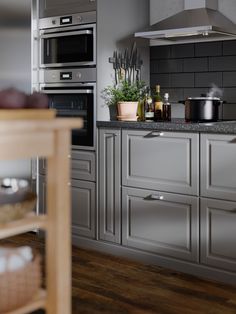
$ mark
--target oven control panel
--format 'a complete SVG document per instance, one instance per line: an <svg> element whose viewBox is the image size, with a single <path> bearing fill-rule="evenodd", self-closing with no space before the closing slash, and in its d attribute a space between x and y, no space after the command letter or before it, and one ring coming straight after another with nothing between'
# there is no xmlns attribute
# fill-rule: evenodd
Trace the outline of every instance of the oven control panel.
<svg viewBox="0 0 236 314"><path fill-rule="evenodd" d="M96 68L81 68L79 69L61 70L62 69L54 70L44 69L40 70L39 75L39 82L42 83L54 83L67 81L72 82L95 82L96 80Z"/></svg>
<svg viewBox="0 0 236 314"><path fill-rule="evenodd" d="M42 29L46 29L70 26L82 24L85 24L96 23L96 11L90 11L92 12L77 13L71 15L59 16L52 17L48 18L43 18L39 20L39 29L44 30Z"/></svg>

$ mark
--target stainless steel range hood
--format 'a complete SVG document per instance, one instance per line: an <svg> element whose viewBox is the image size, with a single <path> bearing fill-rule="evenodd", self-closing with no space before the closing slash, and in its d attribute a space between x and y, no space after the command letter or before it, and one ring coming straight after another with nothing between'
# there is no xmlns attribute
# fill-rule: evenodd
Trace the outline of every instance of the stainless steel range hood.
<svg viewBox="0 0 236 314"><path fill-rule="evenodd" d="M148 29L144 31L135 33L135 37L139 37L151 39L155 39L168 42L177 43L180 41L208 41L213 40L236 39L236 25L216 9L218 9L218 0L213 0L195 1L194 5L192 5L193 0L185 0L185 10L161 21L153 25ZM199 3L198 7L195 3ZM190 7L194 6L194 8Z"/></svg>

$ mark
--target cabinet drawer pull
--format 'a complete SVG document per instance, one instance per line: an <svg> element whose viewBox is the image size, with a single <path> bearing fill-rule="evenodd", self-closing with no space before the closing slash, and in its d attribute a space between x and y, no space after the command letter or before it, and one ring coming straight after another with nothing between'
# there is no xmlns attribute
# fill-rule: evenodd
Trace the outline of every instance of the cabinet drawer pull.
<svg viewBox="0 0 236 314"><path fill-rule="evenodd" d="M164 132L157 132L153 131L149 133L144 136L144 138L152 138L164 136Z"/></svg>
<svg viewBox="0 0 236 314"><path fill-rule="evenodd" d="M152 195L148 195L148 196L143 198L144 200L148 200L152 201L157 200L164 200L164 196L163 195L159 195L151 194Z"/></svg>

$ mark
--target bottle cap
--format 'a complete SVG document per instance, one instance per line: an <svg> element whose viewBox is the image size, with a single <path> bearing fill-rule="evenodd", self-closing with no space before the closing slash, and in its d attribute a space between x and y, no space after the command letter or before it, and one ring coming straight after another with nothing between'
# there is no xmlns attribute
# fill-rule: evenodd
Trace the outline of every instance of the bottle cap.
<svg viewBox="0 0 236 314"><path fill-rule="evenodd" d="M169 93L165 93L164 96L165 99L169 99Z"/></svg>

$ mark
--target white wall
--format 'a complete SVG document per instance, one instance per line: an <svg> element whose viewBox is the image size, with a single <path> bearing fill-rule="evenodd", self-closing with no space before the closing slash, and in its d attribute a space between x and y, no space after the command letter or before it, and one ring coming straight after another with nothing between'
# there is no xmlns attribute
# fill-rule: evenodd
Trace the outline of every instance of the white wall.
<svg viewBox="0 0 236 314"><path fill-rule="evenodd" d="M156 23L163 19L175 14L183 10L184 8L184 0L150 0L150 23L151 25ZM219 0L218 3L219 11L234 22L235 24L236 22L236 1L234 0ZM196 2L199 0L195 0Z"/></svg>
<svg viewBox="0 0 236 314"><path fill-rule="evenodd" d="M98 36L97 41L97 50L98 54L97 59L97 95L98 93L97 102L97 120L110 120L109 109L104 105L104 101L101 97L101 91L108 85L112 85L114 77L114 72L112 66L108 61L109 57L113 56L113 51L132 47L132 42L135 40L141 52L144 63L142 75L142 79L149 83L149 45L147 41L139 40L134 38L134 33L139 30L141 30L149 25L149 0L97 0L97 32Z"/></svg>
<svg viewBox="0 0 236 314"><path fill-rule="evenodd" d="M9 87L14 87L25 92L30 93L31 89L31 31L30 26L31 0L1 0L0 3L0 90ZM24 161L0 162L0 177L12 176L21 177L30 177L31 173L31 164L30 160L22 160Z"/></svg>

